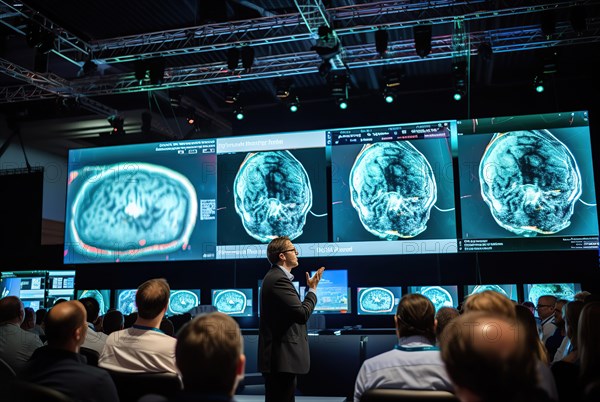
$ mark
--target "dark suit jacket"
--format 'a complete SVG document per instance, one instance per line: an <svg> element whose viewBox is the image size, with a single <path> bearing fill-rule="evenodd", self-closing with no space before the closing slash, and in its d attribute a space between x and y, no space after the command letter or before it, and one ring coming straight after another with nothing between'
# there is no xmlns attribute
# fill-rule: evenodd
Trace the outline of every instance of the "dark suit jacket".
<svg viewBox="0 0 600 402"><path fill-rule="evenodd" d="M309 371L310 361L306 323L313 311L317 301L316 295L312 292L307 293L302 303L292 283L279 266L273 266L264 277L262 284L260 305L261 309L259 332L258 366L260 371L264 373L282 373L305 374Z"/></svg>

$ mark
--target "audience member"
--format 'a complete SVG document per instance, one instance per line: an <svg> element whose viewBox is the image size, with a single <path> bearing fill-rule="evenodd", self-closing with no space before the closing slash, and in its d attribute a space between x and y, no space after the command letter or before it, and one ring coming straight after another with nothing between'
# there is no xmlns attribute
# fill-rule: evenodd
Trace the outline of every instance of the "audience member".
<svg viewBox="0 0 600 402"><path fill-rule="evenodd" d="M584 305L582 301L577 300L567 303L563 308L563 312L565 324L566 337L569 339L569 345L567 348L565 357L561 360L570 363L579 363L579 355L577 341L577 334L579 318Z"/></svg>
<svg viewBox="0 0 600 402"><path fill-rule="evenodd" d="M40 336L45 336L44 325L44 321L47 311L45 308L41 308L36 311L36 322L35 327L30 331L34 333L35 333Z"/></svg>
<svg viewBox="0 0 600 402"><path fill-rule="evenodd" d="M54 306L46 316L46 333L48 345L37 349L19 377L23 380L58 390L77 401L86 402L113 402L119 400L114 383L106 371L87 365L84 357L79 354L79 348L83 344L88 327L86 321L86 311L83 305L77 301L67 301Z"/></svg>
<svg viewBox="0 0 600 402"><path fill-rule="evenodd" d="M484 401L488 402L523 401L549 401L547 395L537 387L535 363L526 349L524 338L520 335L521 331L513 325L515 321L504 316L482 311L470 311L460 316L447 327L442 335L441 346L441 355L454 386L455 395L464 402Z"/></svg>
<svg viewBox="0 0 600 402"><path fill-rule="evenodd" d="M591 295L591 293L587 291L583 291L576 293L573 298L575 300L577 300L585 302L587 297Z"/></svg>
<svg viewBox="0 0 600 402"><path fill-rule="evenodd" d="M175 332L173 322L169 319L165 317L161 322L160 325L160 330L167 335L173 337L175 336Z"/></svg>
<svg viewBox="0 0 600 402"><path fill-rule="evenodd" d="M536 324L535 319L527 307L520 305L516 305L515 308L517 320L524 332L524 338L527 350L531 352L534 358L545 364L548 364L548 357L546 349L539 337Z"/></svg>
<svg viewBox="0 0 600 402"><path fill-rule="evenodd" d="M34 309L30 307L26 307L25 309L24 307L24 318L23 322L21 325L22 329L30 332L34 329L36 321L36 317L35 314Z"/></svg>
<svg viewBox="0 0 600 402"><path fill-rule="evenodd" d="M581 312L578 325L578 339L577 344L579 349L580 359L580 373L581 381L584 390L596 383L596 392L598 392L598 383L600 380L600 302L594 302L585 305Z"/></svg>
<svg viewBox="0 0 600 402"><path fill-rule="evenodd" d="M98 319L100 308L99 302L94 297L87 297L79 300L85 308L87 317L87 323L88 329L86 333L85 341L81 346L86 348L95 350L100 354L102 351L106 342L107 335L101 332L97 332L93 323Z"/></svg>
<svg viewBox="0 0 600 402"><path fill-rule="evenodd" d="M568 303L568 300L561 299L557 300L554 312L554 323L557 327L554 333L547 340L545 344L547 350L547 354L550 362L554 361L554 358L566 335L564 325L564 321L562 313L562 309L564 305Z"/></svg>
<svg viewBox="0 0 600 402"><path fill-rule="evenodd" d="M35 350L43 345L39 336L33 333L26 331L21 328L25 315L24 307L20 299L15 296L8 296L0 300L0 357L18 373L23 367Z"/></svg>
<svg viewBox="0 0 600 402"><path fill-rule="evenodd" d="M526 307L530 310L533 315L535 315L535 305L530 301L525 301L521 304Z"/></svg>
<svg viewBox="0 0 600 402"><path fill-rule="evenodd" d="M99 367L120 372L169 372L176 373L175 358L175 351L176 339L164 334L159 328L168 306L170 291L167 281L163 279L152 279L139 286L136 295L136 304L138 308L138 317L134 325L130 328L111 333L106 340L106 344L99 360Z"/></svg>
<svg viewBox="0 0 600 402"><path fill-rule="evenodd" d="M398 339L398 343L394 349L367 360L363 364L357 376L353 401L358 402L365 391L374 388L387 388L433 390L451 390L452 387L440 357L439 349L435 345L436 338L434 324L435 308L430 300L419 294L406 294L401 299L394 317Z"/></svg>
<svg viewBox="0 0 600 402"><path fill-rule="evenodd" d="M539 297L536 308L540 322L542 331L540 335L542 341L545 345L546 340L555 332L557 327L553 322L554 318L554 312L556 304L557 298L551 295L544 295Z"/></svg>
<svg viewBox="0 0 600 402"><path fill-rule="evenodd" d="M114 332L119 331L124 329L124 317L122 313L116 309L112 309L107 312L104 316L103 323L103 331L107 336Z"/></svg>
<svg viewBox="0 0 600 402"><path fill-rule="evenodd" d="M436 338L439 343L441 334L445 328L448 324L450 322L454 319L460 315L460 312L456 309L452 307L441 307L437 312L435 316L435 326Z"/></svg>
<svg viewBox="0 0 600 402"><path fill-rule="evenodd" d="M124 317L124 329L127 329L132 327L138 318L138 314L137 312L133 312L125 316Z"/></svg>

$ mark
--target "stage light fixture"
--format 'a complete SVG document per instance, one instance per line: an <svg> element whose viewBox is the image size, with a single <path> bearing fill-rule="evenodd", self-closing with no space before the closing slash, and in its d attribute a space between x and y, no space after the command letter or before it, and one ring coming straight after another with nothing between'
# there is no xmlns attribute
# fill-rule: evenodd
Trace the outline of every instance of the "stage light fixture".
<svg viewBox="0 0 600 402"><path fill-rule="evenodd" d="M237 120L243 120L245 117L244 110L242 106L236 106L238 107L234 108L234 115Z"/></svg>
<svg viewBox="0 0 600 402"><path fill-rule="evenodd" d="M240 50L237 48L229 48L227 52L227 68L232 72L234 72L237 68L239 63L240 55Z"/></svg>
<svg viewBox="0 0 600 402"><path fill-rule="evenodd" d="M421 58L425 58L431 53L432 47L431 43L432 39L432 24L425 24L423 25L417 25L413 27L414 44L416 52Z"/></svg>
<svg viewBox="0 0 600 402"><path fill-rule="evenodd" d="M289 97L291 90L291 80L287 78L278 78L275 82L275 86L276 94L277 98L283 100Z"/></svg>
<svg viewBox="0 0 600 402"><path fill-rule="evenodd" d="M386 55L388 47L388 41L389 39L387 30L383 29L378 29L375 33L375 38L376 50L382 58Z"/></svg>
<svg viewBox="0 0 600 402"><path fill-rule="evenodd" d="M454 82L454 90L453 99L457 101L461 100L465 97L467 89L468 74L467 69L467 60L458 60L452 63L452 70Z"/></svg>
<svg viewBox="0 0 600 402"><path fill-rule="evenodd" d="M585 6L581 4L577 4L570 8L569 19L572 27L575 32L580 36L587 30L587 20L586 22L587 15L586 11Z"/></svg>
<svg viewBox="0 0 600 402"><path fill-rule="evenodd" d="M394 102L395 100L395 95L391 93L386 93L386 90L384 90L384 99L386 103L390 104Z"/></svg>
<svg viewBox="0 0 600 402"><path fill-rule="evenodd" d="M347 109L348 105L348 100L345 98L338 98L337 101L338 107L343 110Z"/></svg>
<svg viewBox="0 0 600 402"><path fill-rule="evenodd" d="M254 61L255 56L254 53L254 48L251 46L244 46L241 50L241 54L242 66L244 69L246 73L252 72L251 71Z"/></svg>
<svg viewBox="0 0 600 402"><path fill-rule="evenodd" d="M116 115L112 115L107 118L107 119L112 128L112 130L111 134L114 135L123 135L125 134L124 127L124 120L123 116Z"/></svg>
<svg viewBox="0 0 600 402"><path fill-rule="evenodd" d="M341 52L341 43L335 32L328 25L321 25L318 29L318 38L315 45L310 48L313 50L321 57L322 61L321 65L319 67L319 72L323 77L327 76L332 69L331 59L333 58Z"/></svg>
<svg viewBox="0 0 600 402"><path fill-rule="evenodd" d="M545 88L543 76L540 74L539 74L534 77L534 88L537 93L541 93L544 92Z"/></svg>
<svg viewBox="0 0 600 402"><path fill-rule="evenodd" d="M402 77L404 76L403 68L398 68L396 69L384 70L383 75L383 89L382 94L384 99L386 103L393 103L397 97L397 93L399 89Z"/></svg>
<svg viewBox="0 0 600 402"><path fill-rule="evenodd" d="M331 77L330 81L331 91L332 96L335 98L339 108L342 109L346 109L348 106L348 78L346 74L336 74Z"/></svg>
<svg viewBox="0 0 600 402"><path fill-rule="evenodd" d="M297 97L293 97L288 103L288 107L290 111L291 112L295 113L296 112L299 110L299 98Z"/></svg>
<svg viewBox="0 0 600 402"><path fill-rule="evenodd" d="M240 87L239 84L229 84L226 86L225 93L225 102L229 104L233 104L237 102L239 98Z"/></svg>

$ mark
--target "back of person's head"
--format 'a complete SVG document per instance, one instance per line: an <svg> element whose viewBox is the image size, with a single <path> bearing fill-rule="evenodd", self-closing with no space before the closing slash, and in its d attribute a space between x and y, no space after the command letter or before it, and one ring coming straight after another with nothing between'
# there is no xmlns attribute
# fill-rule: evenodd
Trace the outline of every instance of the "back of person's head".
<svg viewBox="0 0 600 402"><path fill-rule="evenodd" d="M534 357L545 363L548 363L548 357L546 348L539 337L536 320L530 310L526 306L520 305L515 305L516 317L517 321L520 325L524 332L523 336L527 347L527 350L531 352Z"/></svg>
<svg viewBox="0 0 600 402"><path fill-rule="evenodd" d="M525 301L521 304L524 306L529 309L532 314L535 314L535 306L533 302L529 301Z"/></svg>
<svg viewBox="0 0 600 402"><path fill-rule="evenodd" d="M92 297L85 297L78 300L83 304L86 311L87 317L87 322L93 323L97 320L100 312L100 306L99 301Z"/></svg>
<svg viewBox="0 0 600 402"><path fill-rule="evenodd" d="M435 334L434 330L435 322L435 308L432 302L425 296L418 294L408 294L402 297L398 305L395 317L396 326L399 337L405 337L417 335L427 338L431 343L435 343Z"/></svg>
<svg viewBox="0 0 600 402"><path fill-rule="evenodd" d="M579 351L580 363L580 370L582 381L584 385L588 384L594 381L600 381L600 302L593 302L585 305L581 311L578 326L577 343Z"/></svg>
<svg viewBox="0 0 600 402"><path fill-rule="evenodd" d="M455 387L456 395L462 400L479 400L487 402L525 400L535 400L535 398L528 399L524 396L537 393L533 390L537 383L535 363L526 349L524 339L514 320L508 318L504 315L481 311L471 311L465 313L451 322L444 331L441 338L441 354L448 373Z"/></svg>
<svg viewBox="0 0 600 402"><path fill-rule="evenodd" d="M573 348L577 350L577 334L579 318L584 305L583 301L575 300L566 304L563 308L563 315L565 323L566 335L569 339Z"/></svg>
<svg viewBox="0 0 600 402"><path fill-rule="evenodd" d="M78 301L73 300L64 302L54 306L48 313L46 317L45 332L48 344L53 347L62 348L72 350L83 343L87 330L86 311L83 305Z"/></svg>
<svg viewBox="0 0 600 402"><path fill-rule="evenodd" d="M441 307L435 315L435 319L436 325L435 330L438 340L445 327L454 319L460 315L460 312L456 309L452 307Z"/></svg>
<svg viewBox="0 0 600 402"><path fill-rule="evenodd" d="M138 287L135 298L139 317L145 319L154 319L166 309L168 304L170 293L170 289L169 285L165 279L161 278L157 279L152 279L145 282Z"/></svg>
<svg viewBox="0 0 600 402"><path fill-rule="evenodd" d="M244 372L245 357L243 353L243 342L239 326L234 319L222 313L216 312L199 316L184 326L179 333L176 348L176 363L181 373L185 391L194 391L232 395L237 385Z"/></svg>
<svg viewBox="0 0 600 402"><path fill-rule="evenodd" d="M577 300L585 302L586 297L590 296L591 294L590 292L586 291L581 291L577 293L576 293L573 298L575 300Z"/></svg>
<svg viewBox="0 0 600 402"><path fill-rule="evenodd" d="M463 305L463 311L466 312L481 311L504 316L512 320L516 319L515 304L509 298L495 291L486 290L482 292L473 294L467 297Z"/></svg>
<svg viewBox="0 0 600 402"><path fill-rule="evenodd" d="M133 312L124 317L124 327L125 329L130 328L133 326L136 321L138 317L138 313L137 312Z"/></svg>
<svg viewBox="0 0 600 402"><path fill-rule="evenodd" d="M21 328L27 330L34 328L36 323L36 317L34 309L30 307L26 307L25 309L24 307L24 319L22 325L21 323Z"/></svg>
<svg viewBox="0 0 600 402"><path fill-rule="evenodd" d="M167 335L174 337L175 331L173 322L169 319L165 317L166 318L163 318L160 324L160 330Z"/></svg>
<svg viewBox="0 0 600 402"><path fill-rule="evenodd" d="M104 315L103 324L103 332L108 335L112 333L124 329L124 315L118 310L114 309L109 311Z"/></svg>
<svg viewBox="0 0 600 402"><path fill-rule="evenodd" d="M39 325L43 325L45 320L45 317L47 313L47 311L45 308L41 308L36 311L36 324Z"/></svg>
<svg viewBox="0 0 600 402"><path fill-rule="evenodd" d="M267 257L270 263L274 265L280 261L279 255L288 248L288 243L290 240L288 236L281 236L272 240L267 247Z"/></svg>
<svg viewBox="0 0 600 402"><path fill-rule="evenodd" d="M23 305L21 301L18 297L14 296L8 296L0 300L0 323L15 323L21 325L24 319L24 314L25 314Z"/></svg>

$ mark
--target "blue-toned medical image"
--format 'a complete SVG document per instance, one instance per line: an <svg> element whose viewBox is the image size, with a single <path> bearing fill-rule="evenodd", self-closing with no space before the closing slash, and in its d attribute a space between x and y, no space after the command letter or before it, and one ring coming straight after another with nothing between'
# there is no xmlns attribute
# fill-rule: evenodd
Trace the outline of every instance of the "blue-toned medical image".
<svg viewBox="0 0 600 402"><path fill-rule="evenodd" d="M357 314L362 315L391 315L395 314L401 295L401 287L370 287L366 288L357 288Z"/></svg>
<svg viewBox="0 0 600 402"><path fill-rule="evenodd" d="M284 235L299 243L327 242L327 212L326 157L324 147L315 149L303 149L224 154L218 156L219 181L218 186L218 226L217 241L219 245L235 245L264 244L276 237Z"/></svg>
<svg viewBox="0 0 600 402"><path fill-rule="evenodd" d="M458 293L457 286L414 286L409 288L409 293L417 293L429 298L435 307L436 311L443 307L454 307L458 306Z"/></svg>
<svg viewBox="0 0 600 402"><path fill-rule="evenodd" d="M574 283L547 283L543 284L524 284L524 296L525 300L530 301L535 305L537 305L538 298L545 295L552 295L559 299L564 299L570 301L574 300L574 295L581 290L581 285Z"/></svg>
<svg viewBox="0 0 600 402"><path fill-rule="evenodd" d="M212 291L212 305L217 308L218 311L232 316L252 316L252 289L219 289Z"/></svg>
<svg viewBox="0 0 600 402"><path fill-rule="evenodd" d="M171 289L168 307L168 315L174 315L183 314L187 312L200 304L200 290L175 290Z"/></svg>
<svg viewBox="0 0 600 402"><path fill-rule="evenodd" d="M167 151L163 143L154 143L111 147L71 150L69 156L69 173L68 180L64 262L69 263L94 263L140 261L159 261L189 259L208 259L216 257L216 154L199 152L178 154L176 150ZM187 142L176 143L183 147Z"/></svg>
<svg viewBox="0 0 600 402"><path fill-rule="evenodd" d="M429 239L456 239L453 169L449 140L445 139L379 142L367 145L354 144L334 146L332 150L332 202L334 241L342 242L384 240Z"/></svg>
<svg viewBox="0 0 600 402"><path fill-rule="evenodd" d="M316 291L317 295L317 304L314 311L321 313L342 314L346 314L350 312L350 306L348 282L348 271L343 269L328 270L324 271ZM311 277L316 273L311 271L310 275Z"/></svg>
<svg viewBox="0 0 600 402"><path fill-rule="evenodd" d="M128 315L132 313L137 312L137 306L135 301L135 297L138 289L128 289L126 290L118 290L116 297L117 302L116 303L116 309L120 311L124 315Z"/></svg>
<svg viewBox="0 0 600 402"><path fill-rule="evenodd" d="M515 284L508 285L486 284L481 285L468 285L466 294L467 296L472 294L479 293L485 291L494 291L503 295L514 301L518 301L517 288Z"/></svg>
<svg viewBox="0 0 600 402"><path fill-rule="evenodd" d="M97 300L99 304L100 308L100 315L104 315L108 310L110 306L110 290L77 290L77 300L84 298L91 297Z"/></svg>

